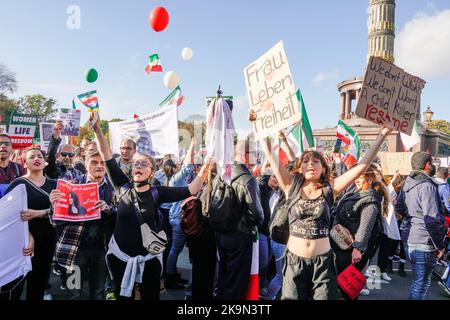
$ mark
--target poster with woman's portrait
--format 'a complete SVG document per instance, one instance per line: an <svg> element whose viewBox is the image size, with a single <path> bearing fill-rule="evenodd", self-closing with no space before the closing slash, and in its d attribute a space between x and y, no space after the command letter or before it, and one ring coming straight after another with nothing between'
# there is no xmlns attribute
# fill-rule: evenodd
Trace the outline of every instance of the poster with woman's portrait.
<svg viewBox="0 0 450 320"><path fill-rule="evenodd" d="M99 201L98 183L76 184L72 184L63 180L58 180L57 189L64 194L63 200L55 202L53 219L56 220L69 221L73 222L94 220L102 218L101 217L100 209L93 209L94 205Z"/></svg>

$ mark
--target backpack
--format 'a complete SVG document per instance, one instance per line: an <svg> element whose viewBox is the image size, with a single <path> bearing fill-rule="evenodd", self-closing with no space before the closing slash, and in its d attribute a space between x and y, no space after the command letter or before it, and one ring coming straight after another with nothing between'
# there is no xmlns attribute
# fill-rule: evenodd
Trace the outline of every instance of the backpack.
<svg viewBox="0 0 450 320"><path fill-rule="evenodd" d="M298 195L300 191L303 184L304 178L302 175L298 175L298 179L295 183L291 188L289 195L286 200L280 200L275 209L269 225L270 238L274 241L281 244L287 244L290 235L289 230L289 212L291 208L295 205L300 198ZM328 185L323 187L322 188L322 193L329 207L331 214L332 207L334 200L333 192L330 186Z"/></svg>
<svg viewBox="0 0 450 320"><path fill-rule="evenodd" d="M184 233L188 236L195 236L201 233L203 229L203 218L201 210L201 204L200 200L193 196L182 202L180 206L182 211L181 216L181 228Z"/></svg>
<svg viewBox="0 0 450 320"><path fill-rule="evenodd" d="M225 232L230 232L237 231L238 224L241 218L241 213L237 204L237 198L231 184L238 178L233 179L229 184L225 183L219 175L214 178L212 191L208 209L209 221L211 227L214 231Z"/></svg>

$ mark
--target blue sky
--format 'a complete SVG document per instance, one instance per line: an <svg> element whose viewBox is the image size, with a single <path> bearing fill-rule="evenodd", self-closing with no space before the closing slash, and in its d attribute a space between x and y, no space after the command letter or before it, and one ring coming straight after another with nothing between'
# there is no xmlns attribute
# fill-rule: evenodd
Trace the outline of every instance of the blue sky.
<svg viewBox="0 0 450 320"><path fill-rule="evenodd" d="M66 0L0 0L0 63L5 63L17 76L19 88L14 96L39 93L56 98L60 107L70 107L73 96L94 89L98 89L102 119L125 118L156 111L158 104L171 92L163 86L163 73L147 75L144 70L149 54L158 53L165 71L174 70L181 76L181 87L187 100L178 110L181 121L191 114L205 114L205 96L214 95L217 85L221 84L225 94L235 96L235 126L241 128L251 128L246 119L247 110L246 91L243 69L279 41L283 40L296 87L301 88L313 128L322 128L337 125L340 101L336 86L338 82L364 73L367 50L367 18L368 0L314 1L295 0L287 1L241 0L218 1L210 0L172 1ZM397 63L408 71L423 77L427 82L422 98L422 111L429 104L435 113L435 118L449 120L450 82L450 35L450 19L446 19L450 13L450 2L446 0L397 0L396 19L398 41L401 45L396 53ZM157 34L149 26L148 17L152 7L165 6L170 13L170 23L166 30ZM77 5L81 11L81 29L69 30L66 23L70 15L66 12L69 5ZM84 71L92 66L98 70L99 78L95 84L88 84L84 79ZM181 51L186 45L194 50L194 58L188 62L181 59ZM83 109L83 122L88 113Z"/></svg>

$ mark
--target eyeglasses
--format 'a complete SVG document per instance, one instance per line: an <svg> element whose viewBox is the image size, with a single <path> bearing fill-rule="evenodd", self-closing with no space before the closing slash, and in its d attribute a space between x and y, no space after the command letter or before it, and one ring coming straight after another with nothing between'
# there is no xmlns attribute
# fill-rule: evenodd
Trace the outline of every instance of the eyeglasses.
<svg viewBox="0 0 450 320"><path fill-rule="evenodd" d="M136 168L148 168L152 169L151 164L147 162L143 161L136 161L133 163L133 167Z"/></svg>
<svg viewBox="0 0 450 320"><path fill-rule="evenodd" d="M11 142L7 141L3 141L5 142L0 142L0 146L3 145L7 146L11 146Z"/></svg>
<svg viewBox="0 0 450 320"><path fill-rule="evenodd" d="M60 153L62 157L69 157L71 158L75 156L75 155L74 153L62 152Z"/></svg>

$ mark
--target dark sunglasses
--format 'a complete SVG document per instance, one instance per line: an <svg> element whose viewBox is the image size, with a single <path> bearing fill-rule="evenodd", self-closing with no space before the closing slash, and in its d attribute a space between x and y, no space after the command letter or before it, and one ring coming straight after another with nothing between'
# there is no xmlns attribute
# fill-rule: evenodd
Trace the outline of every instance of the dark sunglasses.
<svg viewBox="0 0 450 320"><path fill-rule="evenodd" d="M3 145L7 146L11 146L11 142L7 141L3 141L5 142L0 142L0 146Z"/></svg>
<svg viewBox="0 0 450 320"><path fill-rule="evenodd" d="M71 158L75 156L75 154L73 153L61 152L61 156L63 157L67 157L67 156Z"/></svg>

